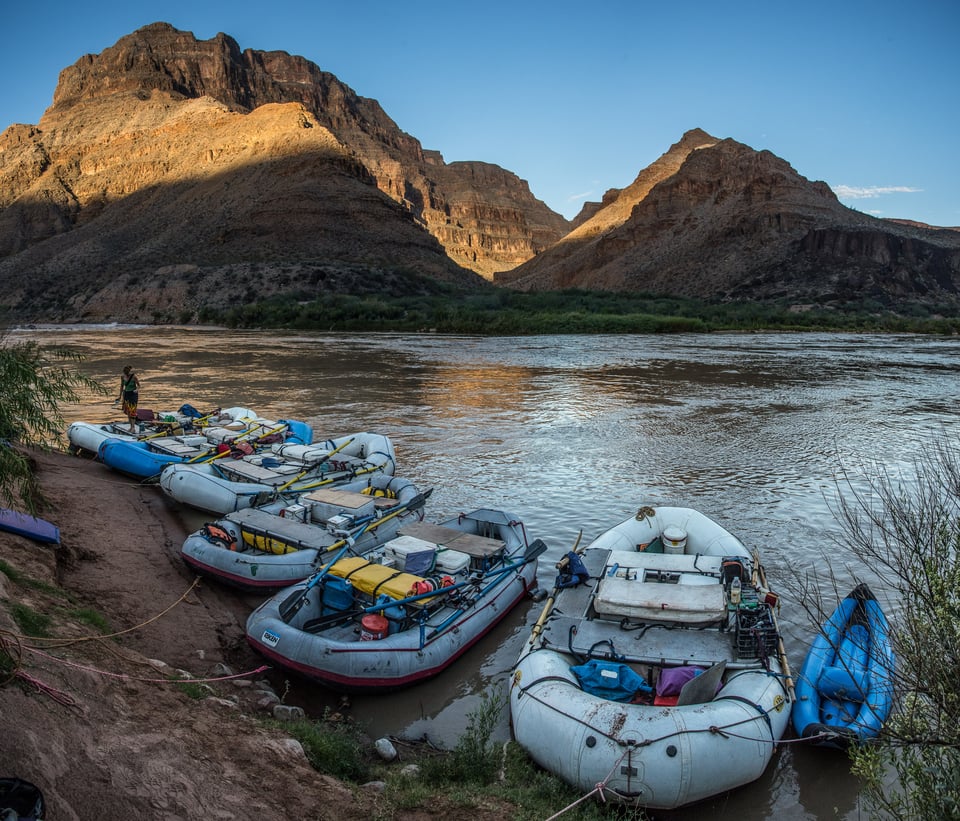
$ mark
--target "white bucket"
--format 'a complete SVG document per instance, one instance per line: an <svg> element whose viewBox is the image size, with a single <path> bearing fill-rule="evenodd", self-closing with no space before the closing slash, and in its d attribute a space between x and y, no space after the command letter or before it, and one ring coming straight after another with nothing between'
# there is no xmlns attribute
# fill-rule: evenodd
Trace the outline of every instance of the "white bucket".
<svg viewBox="0 0 960 821"><path fill-rule="evenodd" d="M662 541L665 554L685 554L687 535L685 531L674 525L665 527L662 533Z"/></svg>

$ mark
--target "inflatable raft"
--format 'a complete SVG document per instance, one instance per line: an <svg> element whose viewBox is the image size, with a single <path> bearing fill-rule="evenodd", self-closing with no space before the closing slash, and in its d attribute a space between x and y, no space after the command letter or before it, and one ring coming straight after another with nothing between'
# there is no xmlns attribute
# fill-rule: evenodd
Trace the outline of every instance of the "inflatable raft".
<svg viewBox="0 0 960 821"><path fill-rule="evenodd" d="M417 488L408 480L383 474L377 474L332 488L324 487L300 495L293 504L283 500L257 508L247 507L231 513L191 534L183 543L181 554L185 562L198 573L245 590L269 592L302 581L317 571L339 546L349 541L351 554L362 555L395 536L399 528L409 522L423 519Z"/></svg>
<svg viewBox="0 0 960 821"><path fill-rule="evenodd" d="M792 719L797 735L819 745L842 748L852 743L861 743L878 735L892 709L895 660L889 638L889 625L880 605L867 584L859 584L840 602L815 639L804 661L796 686L797 699L792 708Z"/></svg>
<svg viewBox="0 0 960 821"><path fill-rule="evenodd" d="M700 512L682 507L648 507L599 536L581 553L571 552L561 561L556 585L516 664L510 688L511 720L515 739L539 765L585 793L599 792L602 798L651 809L673 809L752 782L763 774L789 722L791 685L773 606L776 597L765 589L765 575L757 557L752 557L739 539Z"/></svg>
<svg viewBox="0 0 960 821"><path fill-rule="evenodd" d="M535 585L538 555L547 547L540 540L528 545L522 523L510 514L498 510L479 509L438 524L419 522L402 525L397 537L362 557L338 555L307 581L280 592L257 608L247 620L246 635L251 645L268 660L333 689L344 691L385 691L411 685L435 675L451 665L521 601Z"/></svg>
<svg viewBox="0 0 960 821"><path fill-rule="evenodd" d="M165 436L190 435L221 426L229 426L235 430L233 436L247 428L241 420L256 418L256 414L247 408L237 407L216 410L208 414L201 413L188 404L184 404L174 413L155 413L149 410L141 410L137 413L142 417L136 432L129 431L129 420L94 423L82 421L72 423L68 428L67 437L70 449L76 453L83 452L97 456L102 443L108 439L120 439L126 441L151 440Z"/></svg>
<svg viewBox="0 0 960 821"><path fill-rule="evenodd" d="M395 469L395 450L390 438L381 434L362 432L313 444L292 444L290 440L241 458L194 462L177 462L164 467L160 475L160 486L167 495L180 503L208 512L221 515L273 501L279 497L292 500L301 493L322 487L336 486L367 474L380 473L391 476Z"/></svg>
<svg viewBox="0 0 960 821"><path fill-rule="evenodd" d="M109 467L126 475L141 479L156 479L167 465L205 461L210 462L248 455L277 442L309 444L313 432L307 423L290 420L273 421L259 418L238 420L239 428L232 425L205 428L202 433L185 436L168 436L134 441L115 438L106 439L99 447L98 459Z"/></svg>

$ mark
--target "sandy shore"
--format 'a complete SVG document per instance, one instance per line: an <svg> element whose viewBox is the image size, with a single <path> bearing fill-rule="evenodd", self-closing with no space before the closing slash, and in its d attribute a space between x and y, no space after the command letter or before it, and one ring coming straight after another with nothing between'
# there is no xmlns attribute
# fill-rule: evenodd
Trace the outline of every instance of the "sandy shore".
<svg viewBox="0 0 960 821"><path fill-rule="evenodd" d="M0 669L0 776L16 776L37 784L46 796L48 821L158 819L367 819L376 814L373 795L353 791L312 769L298 745L280 733L264 730L256 716L264 714L261 673L209 683L217 696L197 701L164 680L178 668L201 679L222 677L221 663L237 674L255 670L263 663L246 645L242 628L251 605L230 591L197 582L178 556L187 527L157 487L140 485L90 460L59 453L36 453L37 475L50 506L39 515L60 526L61 546L46 545L0 531L0 631L8 664ZM14 610L49 615L51 640L25 638L13 616ZM92 640L91 613L105 620L114 638Z"/></svg>

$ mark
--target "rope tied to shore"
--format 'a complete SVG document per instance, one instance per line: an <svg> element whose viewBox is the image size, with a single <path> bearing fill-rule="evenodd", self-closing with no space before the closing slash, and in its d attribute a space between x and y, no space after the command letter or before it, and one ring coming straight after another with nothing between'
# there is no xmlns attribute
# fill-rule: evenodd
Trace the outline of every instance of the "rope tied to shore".
<svg viewBox="0 0 960 821"><path fill-rule="evenodd" d="M38 692L47 694L56 701L70 707L76 707L77 703L69 694L48 685L23 670L22 665L22 656L24 648L19 635L0 629L0 669L7 666L5 659L9 659L10 671L8 676L0 682L0 687L4 686L15 679L19 679L29 684Z"/></svg>
<svg viewBox="0 0 960 821"><path fill-rule="evenodd" d="M261 673L272 668L268 665L262 665L252 670L240 673L214 677L194 678L153 678L106 671L92 666L75 663L53 656L35 648L27 647L27 651L68 667L123 681L137 681L149 683L175 684L198 683L208 683L238 679Z"/></svg>
<svg viewBox="0 0 960 821"><path fill-rule="evenodd" d="M36 690L67 706L74 707L78 706L72 696L46 684L23 670L23 657L24 651L71 668L118 680L165 684L202 684L239 679L259 674L272 668L268 665L263 665L252 670L241 673L212 677L160 678L110 672L91 666L68 661L48 653L39 647L24 642L43 642L46 649L60 648L91 641L101 642L139 630L158 620L184 601L200 582L198 576L178 599L162 611L144 622L114 633L85 636L71 639L24 635L0 629L0 675L9 667L9 671L4 678L0 678L0 688L17 678L29 684ZM133 663L149 664L149 662L130 659L120 655L124 660Z"/></svg>

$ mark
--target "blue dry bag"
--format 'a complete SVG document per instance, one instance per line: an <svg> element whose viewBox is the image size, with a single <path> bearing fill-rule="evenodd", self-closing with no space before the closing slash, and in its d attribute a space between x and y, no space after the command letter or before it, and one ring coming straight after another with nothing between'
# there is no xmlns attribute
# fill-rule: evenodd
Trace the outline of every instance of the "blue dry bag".
<svg viewBox="0 0 960 821"><path fill-rule="evenodd" d="M639 693L652 694L653 690L640 675L624 664L592 658L584 664L570 668L579 681L581 688L586 692L612 701L629 702Z"/></svg>

